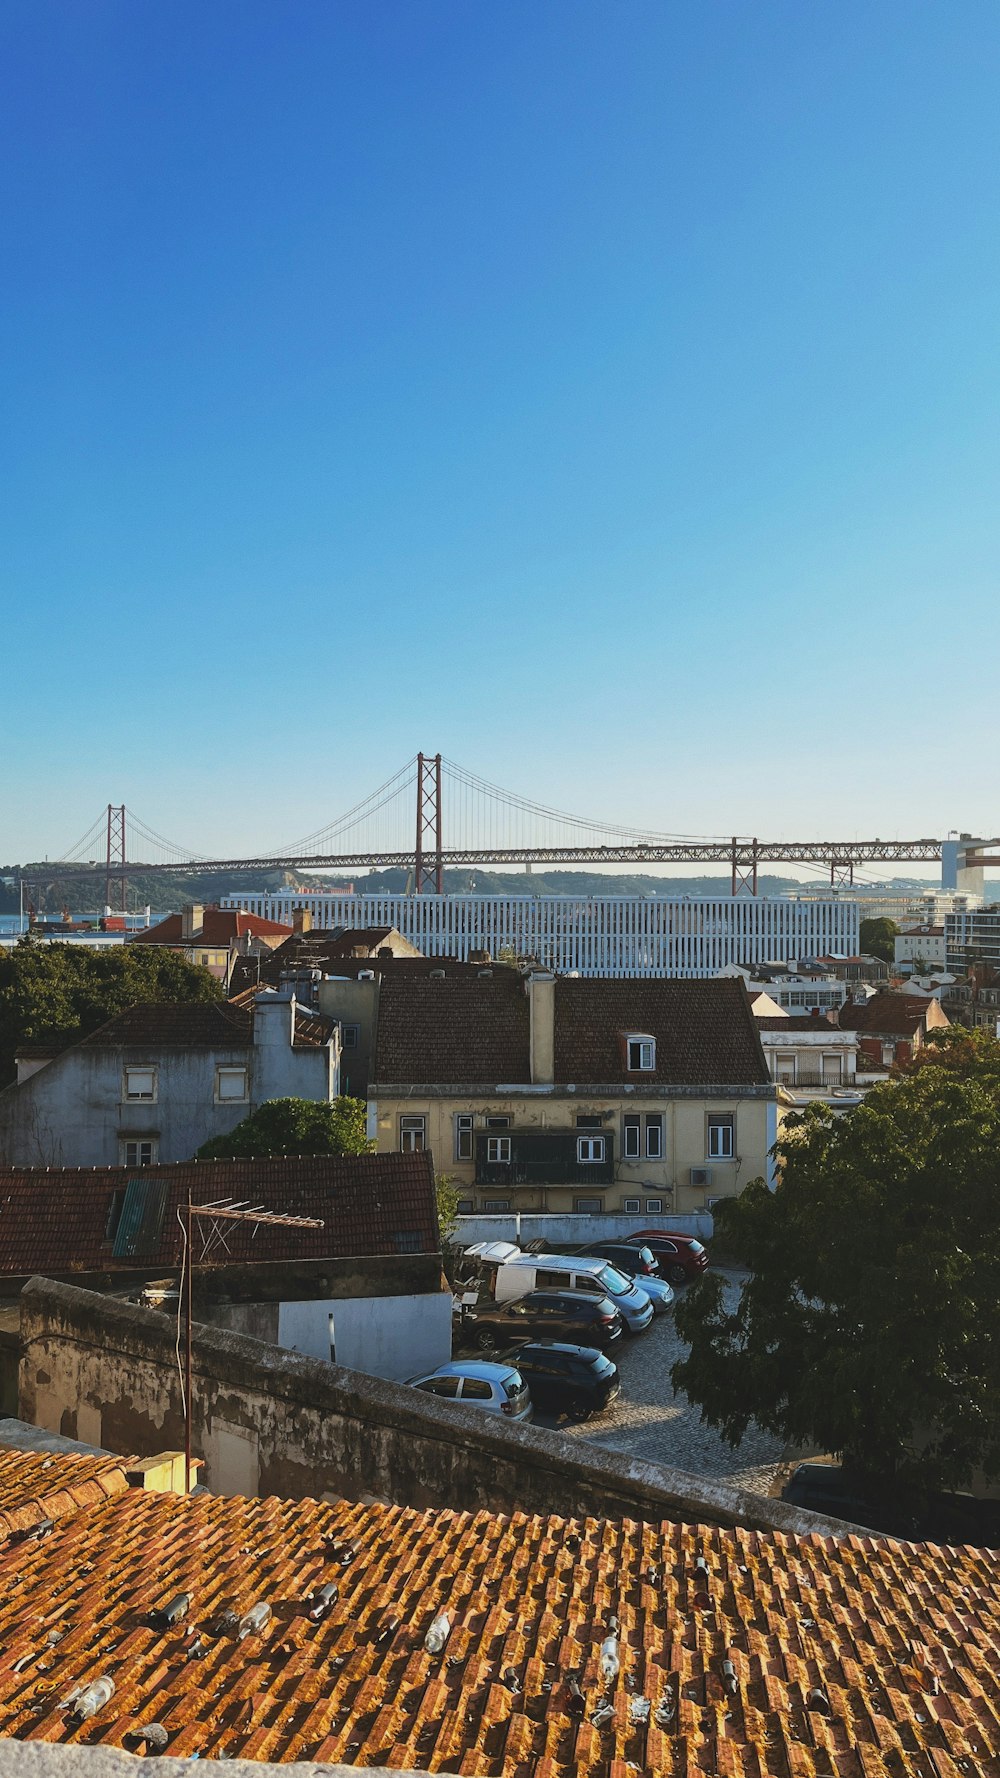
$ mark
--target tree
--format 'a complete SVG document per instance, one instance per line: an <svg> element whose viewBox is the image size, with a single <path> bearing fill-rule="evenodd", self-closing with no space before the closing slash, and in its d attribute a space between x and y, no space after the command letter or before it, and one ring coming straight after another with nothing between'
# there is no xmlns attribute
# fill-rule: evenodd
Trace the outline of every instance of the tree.
<svg viewBox="0 0 1000 1778"><path fill-rule="evenodd" d="M751 1272L734 1307L726 1303L721 1277L711 1274L692 1289L676 1312L677 1329L690 1344L690 1354L673 1367L672 1378L702 1408L702 1417L736 1444L752 1419L787 1440L836 1453L858 1472L873 1498L920 1496L933 1488L967 1487L976 1468L1000 1476L1000 1044L985 1031L947 1031L899 1077L870 1091L862 1105L844 1115L817 1106L788 1121L778 1147L782 1170L774 1193L759 1179L723 1208L720 1233Z"/></svg>
<svg viewBox="0 0 1000 1778"><path fill-rule="evenodd" d="M435 1178L436 1201L439 1229L442 1243L449 1241L457 1227L459 1191L452 1176L445 1174L438 1174Z"/></svg>
<svg viewBox="0 0 1000 1778"><path fill-rule="evenodd" d="M894 941L899 932L898 924L889 918L871 918L860 921L859 938L861 953L881 959L891 966L895 959Z"/></svg>
<svg viewBox="0 0 1000 1778"><path fill-rule="evenodd" d="M197 1152L197 1159L260 1158L271 1156L351 1155L373 1152L375 1145L366 1135L367 1106L364 1100L343 1096L331 1101L311 1101L290 1097L267 1101L227 1134L208 1140Z"/></svg>
<svg viewBox="0 0 1000 1778"><path fill-rule="evenodd" d="M28 937L0 956L0 1085L14 1078L16 1049L23 1043L67 1045L90 1034L119 1011L138 1003L184 1003L213 1001L224 997L220 983L203 966L191 964L179 953L157 946L123 944L99 950L84 945L50 944Z"/></svg>

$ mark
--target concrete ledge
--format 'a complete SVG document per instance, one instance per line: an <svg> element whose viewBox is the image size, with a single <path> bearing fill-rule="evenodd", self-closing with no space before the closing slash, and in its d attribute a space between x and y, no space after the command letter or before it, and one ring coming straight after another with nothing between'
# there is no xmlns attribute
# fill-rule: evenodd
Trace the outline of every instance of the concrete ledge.
<svg viewBox="0 0 1000 1778"><path fill-rule="evenodd" d="M156 1758L154 1766L128 1752L91 1744L62 1744L36 1740L20 1741L0 1738L0 1776L14 1778L137 1778L141 1765L158 1778L191 1778L191 1759L171 1758L169 1753ZM359 1767L336 1764L307 1762L272 1763L238 1759L199 1761L198 1769L203 1778L290 1778L358 1778ZM418 1774L399 1768L367 1767L375 1778L418 1778Z"/></svg>
<svg viewBox="0 0 1000 1778"><path fill-rule="evenodd" d="M846 1535L861 1529L707 1478L595 1446L584 1447L562 1435L438 1401L396 1384L331 1365L214 1327L196 1327L194 1342L195 1454L208 1456L207 1485L225 1491L275 1493L296 1499L329 1492L348 1499L379 1498L414 1507L527 1512L740 1526L795 1535ZM104 1446L148 1456L183 1445L173 1321L154 1311L35 1277L22 1292L22 1417L31 1421L61 1412L99 1417ZM213 1439L219 1422L253 1445L258 1454L258 1487L230 1487L212 1468Z"/></svg>

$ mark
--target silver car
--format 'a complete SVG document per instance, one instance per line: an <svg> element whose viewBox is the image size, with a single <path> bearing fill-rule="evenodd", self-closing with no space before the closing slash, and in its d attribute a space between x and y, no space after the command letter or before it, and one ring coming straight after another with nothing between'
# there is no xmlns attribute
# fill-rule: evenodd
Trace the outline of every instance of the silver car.
<svg viewBox="0 0 1000 1778"><path fill-rule="evenodd" d="M533 1419L533 1410L529 1392L518 1370L509 1363L480 1361L471 1359L449 1361L432 1372L409 1379L407 1384L441 1400L456 1401L523 1422Z"/></svg>

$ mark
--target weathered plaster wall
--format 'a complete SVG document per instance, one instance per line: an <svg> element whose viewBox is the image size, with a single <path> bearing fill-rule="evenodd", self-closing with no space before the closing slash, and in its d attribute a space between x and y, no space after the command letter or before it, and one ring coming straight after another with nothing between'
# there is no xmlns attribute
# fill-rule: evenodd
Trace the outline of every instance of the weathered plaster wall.
<svg viewBox="0 0 1000 1778"><path fill-rule="evenodd" d="M557 1434L523 1426L214 1328L198 1328L194 1344L194 1452L208 1460L204 1480L217 1491L384 1499L416 1507L482 1508L739 1524L798 1533L840 1531L842 1526L786 1504L593 1446L582 1456L579 1445ZM184 1445L172 1320L150 1311L36 1277L22 1293L21 1418L115 1451L148 1455Z"/></svg>

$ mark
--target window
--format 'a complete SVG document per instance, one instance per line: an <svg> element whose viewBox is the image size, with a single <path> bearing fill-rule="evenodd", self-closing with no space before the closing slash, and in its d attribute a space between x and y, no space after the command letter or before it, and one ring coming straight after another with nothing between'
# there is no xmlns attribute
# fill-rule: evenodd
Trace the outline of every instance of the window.
<svg viewBox="0 0 1000 1778"><path fill-rule="evenodd" d="M623 1159L639 1159L641 1150L641 1121L639 1116L629 1115L623 1118Z"/></svg>
<svg viewBox="0 0 1000 1778"><path fill-rule="evenodd" d="M510 1162L511 1154L511 1137L488 1137L487 1142L487 1164L506 1164Z"/></svg>
<svg viewBox="0 0 1000 1778"><path fill-rule="evenodd" d="M576 1119L576 1127L579 1129L601 1129L603 1119L598 1115L578 1115Z"/></svg>
<svg viewBox="0 0 1000 1778"><path fill-rule="evenodd" d="M400 1117L400 1149L404 1152L415 1152L425 1150L426 1121L424 1116L409 1115Z"/></svg>
<svg viewBox="0 0 1000 1778"><path fill-rule="evenodd" d="M505 1198L491 1198L484 1201L484 1210L487 1212L504 1212L510 1210L510 1200Z"/></svg>
<svg viewBox="0 0 1000 1778"><path fill-rule="evenodd" d="M794 1083L796 1078L796 1052L786 1053L777 1053L774 1058L775 1070L774 1078L780 1082L789 1082Z"/></svg>
<svg viewBox="0 0 1000 1778"><path fill-rule="evenodd" d="M492 1400L492 1389L490 1383L483 1379L471 1377L465 1377L462 1382L461 1399L470 1400Z"/></svg>
<svg viewBox="0 0 1000 1778"><path fill-rule="evenodd" d="M603 1210L603 1200L598 1197L576 1197L574 1201L574 1212L584 1214L601 1214ZM585 1283L582 1277L579 1281L579 1288L589 1288L589 1280ZM603 1294L601 1287L597 1286L595 1294Z"/></svg>
<svg viewBox="0 0 1000 1778"><path fill-rule="evenodd" d="M655 1067L655 1040L651 1037L638 1035L628 1036L627 1043L628 1067L629 1071L653 1071Z"/></svg>
<svg viewBox="0 0 1000 1778"><path fill-rule="evenodd" d="M473 1199L459 1199L456 1208L456 1214L461 1215L472 1215L475 1211L475 1203Z"/></svg>
<svg viewBox="0 0 1000 1778"><path fill-rule="evenodd" d="M892 1044L882 1044L882 1062L884 1066L893 1066L895 1059L895 1046Z"/></svg>
<svg viewBox="0 0 1000 1778"><path fill-rule="evenodd" d="M658 1159L662 1157L663 1149L663 1125L662 1118L658 1113L645 1116L646 1157L652 1159Z"/></svg>
<svg viewBox="0 0 1000 1778"><path fill-rule="evenodd" d="M712 1160L730 1160L735 1156L734 1128L735 1118L731 1115L709 1115L707 1126L707 1146L708 1158Z"/></svg>
<svg viewBox="0 0 1000 1778"><path fill-rule="evenodd" d="M634 1197L623 1199L623 1212L631 1214L636 1214L640 1212L641 1206L640 1198Z"/></svg>
<svg viewBox="0 0 1000 1778"><path fill-rule="evenodd" d="M156 1097L156 1069L151 1067L127 1067L124 1072L124 1099L132 1101L154 1101Z"/></svg>
<svg viewBox="0 0 1000 1778"><path fill-rule="evenodd" d="M138 1138L121 1141L119 1145L120 1163L127 1167L143 1167L153 1164L156 1158L157 1143L155 1138Z"/></svg>
<svg viewBox="0 0 1000 1778"><path fill-rule="evenodd" d="M842 1077L842 1057L838 1054L825 1054L822 1059L822 1076L824 1084L840 1084Z"/></svg>
<svg viewBox="0 0 1000 1778"><path fill-rule="evenodd" d="M457 1399L460 1379L456 1376L430 1378L416 1386L421 1390L441 1398L452 1399Z"/></svg>
<svg viewBox="0 0 1000 1778"><path fill-rule="evenodd" d="M647 1198L645 1202L646 1214L662 1214L663 1208L663 1202L661 1198Z"/></svg>
<svg viewBox="0 0 1000 1778"><path fill-rule="evenodd" d="M221 1067L216 1070L216 1080L215 1097L218 1102L245 1102L248 1098L248 1072L246 1068Z"/></svg>
<svg viewBox="0 0 1000 1778"><path fill-rule="evenodd" d="M596 1137L579 1137L577 1143L577 1159L580 1164L602 1164L605 1159L605 1140L603 1136Z"/></svg>
<svg viewBox="0 0 1000 1778"><path fill-rule="evenodd" d="M360 1039L360 1026L356 1024L343 1024L342 1029L342 1047L343 1051L355 1050L359 1047Z"/></svg>
<svg viewBox="0 0 1000 1778"><path fill-rule="evenodd" d="M473 1134L474 1122L472 1114L457 1114L454 1121L454 1158L459 1161L473 1160Z"/></svg>
<svg viewBox="0 0 1000 1778"><path fill-rule="evenodd" d="M509 1116L486 1116L485 1123L487 1129L509 1129L511 1120Z"/></svg>

